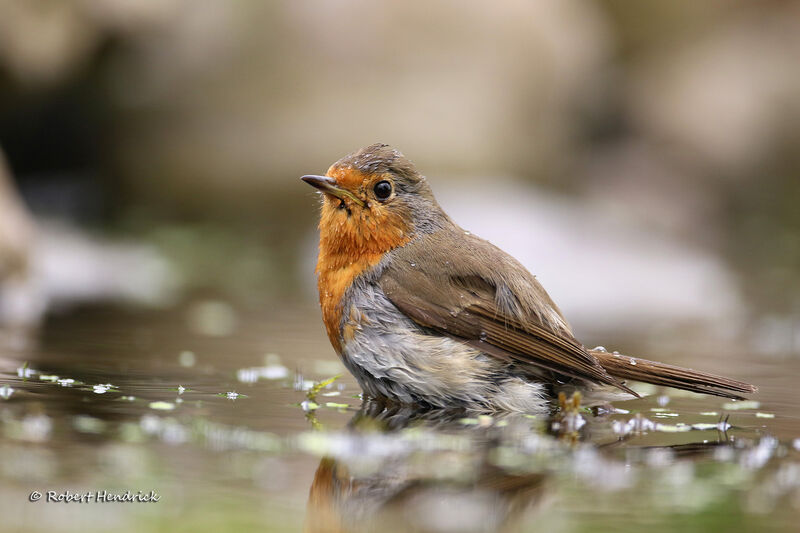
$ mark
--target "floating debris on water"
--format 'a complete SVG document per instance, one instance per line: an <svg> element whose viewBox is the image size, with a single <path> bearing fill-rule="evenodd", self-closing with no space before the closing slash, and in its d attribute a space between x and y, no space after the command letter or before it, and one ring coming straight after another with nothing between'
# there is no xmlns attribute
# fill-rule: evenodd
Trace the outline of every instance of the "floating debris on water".
<svg viewBox="0 0 800 533"><path fill-rule="evenodd" d="M237 380L243 383L255 383L258 379L259 376L257 368L246 368L237 370Z"/></svg>
<svg viewBox="0 0 800 533"><path fill-rule="evenodd" d="M244 383L255 383L260 379L275 380L285 378L289 376L289 370L285 366L278 364L272 364L267 366L244 368L237 370L237 380Z"/></svg>
<svg viewBox="0 0 800 533"><path fill-rule="evenodd" d="M106 429L106 422L98 418L87 415L76 415L73 420L73 427L78 431L83 433L100 434Z"/></svg>
<svg viewBox="0 0 800 533"><path fill-rule="evenodd" d="M653 416L656 418L669 418L678 417L680 413L668 412L658 412L660 413L655 413Z"/></svg>
<svg viewBox="0 0 800 533"><path fill-rule="evenodd" d="M726 463L732 461L735 457L735 450L730 446L718 446L714 451L713 458L717 461Z"/></svg>
<svg viewBox="0 0 800 533"><path fill-rule="evenodd" d="M716 430L724 432L728 431L732 426L726 421L721 421L717 423L696 423L691 425L692 429L703 431L712 430Z"/></svg>
<svg viewBox="0 0 800 533"><path fill-rule="evenodd" d="M156 432L161 425L161 419L155 415L146 414L141 417L140 422L140 426L142 430L146 433L151 434Z"/></svg>
<svg viewBox="0 0 800 533"><path fill-rule="evenodd" d="M27 361L21 367L17 368L17 374L19 378L27 379L39 373L38 371L33 369L29 367Z"/></svg>
<svg viewBox="0 0 800 533"><path fill-rule="evenodd" d="M177 392L180 396L181 395L186 391L186 388L181 385L180 384L177 388Z"/></svg>
<svg viewBox="0 0 800 533"><path fill-rule="evenodd" d="M316 401L316 397L323 389L328 388L337 380L342 376L339 374L326 379L316 383L306 390L306 398L312 401Z"/></svg>
<svg viewBox="0 0 800 533"><path fill-rule="evenodd" d="M304 379L304 376L299 372L294 375L293 387L295 391L306 391L310 389L310 388L314 386L314 382L311 380Z"/></svg>
<svg viewBox="0 0 800 533"><path fill-rule="evenodd" d="M75 384L75 380L71 378L62 378L57 380L57 382L60 386L65 387L69 387Z"/></svg>
<svg viewBox="0 0 800 533"><path fill-rule="evenodd" d="M633 433L641 433L655 430L655 423L639 414L625 422L616 420L612 423L612 431L619 436L624 436Z"/></svg>
<svg viewBox="0 0 800 533"><path fill-rule="evenodd" d="M348 404L331 402L326 402L325 406L329 408L346 409L350 407Z"/></svg>
<svg viewBox="0 0 800 533"><path fill-rule="evenodd" d="M301 408L306 412L312 411L318 409L319 405L315 402L311 400L304 400L304 401L300 403Z"/></svg>
<svg viewBox="0 0 800 533"><path fill-rule="evenodd" d="M45 381L52 382L56 382L59 378L60 380L59 376L55 375L48 375L40 374L39 377L40 380Z"/></svg>
<svg viewBox="0 0 800 533"><path fill-rule="evenodd" d="M581 413L581 404L582 396L580 392L575 391L568 400L564 392L559 392L558 398L559 406L559 411L551 424L551 429L562 434L576 434L578 430L586 424L586 420Z"/></svg>
<svg viewBox="0 0 800 533"><path fill-rule="evenodd" d="M704 416L719 416L719 412L715 411L707 411L705 412L700 412L699 415Z"/></svg>
<svg viewBox="0 0 800 533"><path fill-rule="evenodd" d="M167 411L175 409L175 404L169 402L163 401L153 401L155 402L150 402L148 406L152 409L157 410Z"/></svg>
<svg viewBox="0 0 800 533"><path fill-rule="evenodd" d="M761 406L760 402L751 400L747 400L739 401L733 400L723 404L722 408L726 410L740 410L757 409Z"/></svg>
<svg viewBox="0 0 800 533"><path fill-rule="evenodd" d="M220 393L216 394L216 396L224 398L231 400L234 400L242 398L247 398L248 396L244 394L233 391L229 391L229 392Z"/></svg>
<svg viewBox="0 0 800 533"><path fill-rule="evenodd" d="M288 377L289 373L288 368L282 365L278 364L268 365L269 366L262 367L261 376L266 379L272 380L281 379Z"/></svg>
<svg viewBox="0 0 800 533"><path fill-rule="evenodd" d="M44 442L49 438L52 428L52 422L49 416L40 414L38 415L30 415L23 417L21 425L21 434L18 436L23 440L34 442Z"/></svg>
<svg viewBox="0 0 800 533"><path fill-rule="evenodd" d="M189 440L189 430L173 418L163 418L147 414L140 419L140 427L143 432L148 435L154 435L164 442L172 445L181 444Z"/></svg>
<svg viewBox="0 0 800 533"><path fill-rule="evenodd" d="M682 423L678 423L674 425L657 423L654 426L654 430L657 431L669 433L673 433L684 432L692 430L692 426Z"/></svg>
<svg viewBox="0 0 800 533"><path fill-rule="evenodd" d="M113 388L114 388L114 385L110 384L98 384L93 386L93 392L96 394L104 394Z"/></svg>
<svg viewBox="0 0 800 533"><path fill-rule="evenodd" d="M11 385L5 384L4 385L0 387L0 398L5 399L3 400L8 400L15 391L15 389L10 386Z"/></svg>
<svg viewBox="0 0 800 533"><path fill-rule="evenodd" d="M758 418L769 418L767 419L775 418L775 415L771 413L762 412L758 412L754 415Z"/></svg>
<svg viewBox="0 0 800 533"><path fill-rule="evenodd" d="M748 469L760 469L774 456L779 446L778 440L773 437L768 435L762 436L757 445L751 448L743 450L739 461L741 466Z"/></svg>

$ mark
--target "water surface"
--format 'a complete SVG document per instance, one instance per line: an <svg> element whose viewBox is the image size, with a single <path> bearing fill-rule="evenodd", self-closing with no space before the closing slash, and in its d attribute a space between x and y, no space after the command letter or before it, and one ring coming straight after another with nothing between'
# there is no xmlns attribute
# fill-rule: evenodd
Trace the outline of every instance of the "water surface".
<svg viewBox="0 0 800 533"><path fill-rule="evenodd" d="M242 312L218 300L161 311L91 308L50 319L40 334L14 338L5 334L0 359L0 511L2 531L301 531L578 531L795 531L800 514L800 360L761 360L731 347L699 353L638 354L685 365L702 358L702 368L750 380L762 388L748 403L641 386L647 397L564 411L555 402L552 416L472 416L468 413L389 410L361 400L357 386L334 357L314 307ZM106 499L129 492L142 498L156 494L158 502L70 502L66 498ZM32 491L43 493L40 501L30 502Z"/></svg>

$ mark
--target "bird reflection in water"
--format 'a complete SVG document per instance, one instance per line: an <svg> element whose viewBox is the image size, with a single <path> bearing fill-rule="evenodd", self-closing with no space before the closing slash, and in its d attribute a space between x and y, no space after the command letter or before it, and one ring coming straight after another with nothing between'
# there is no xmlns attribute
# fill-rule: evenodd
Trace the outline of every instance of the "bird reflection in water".
<svg viewBox="0 0 800 533"><path fill-rule="evenodd" d="M513 473L496 466L493 455L502 442L521 430L530 431L531 423L545 427L548 418L531 419L518 415L507 415L501 418L469 419L464 411L439 409L423 411L406 408L386 408L377 402L367 402L349 423L349 430L367 440L372 435L393 436L405 430L420 430L419 440L413 451L384 455L377 461L356 453L345 459L328 456L321 460L310 489L306 532L383 531L512 531L524 512L541 500L548 473ZM448 443L444 447L426 439L431 434ZM361 442L365 449L370 447L369 443Z"/></svg>
<svg viewBox="0 0 800 533"><path fill-rule="evenodd" d="M580 398L561 398L560 407L550 415L535 417L513 414L490 417L469 418L465 411L441 410L421 411L406 407L387 407L369 400L348 424L348 430L319 464L310 489L305 531L309 533L385 531L442 532L518 531L547 505L546 490L556 472L554 465L566 457L574 457L576 463L583 462L587 453L601 464L625 470L613 455L652 451L652 447L632 447L616 436L600 434L607 423L597 423L603 416L582 418L578 411ZM662 447L675 457L683 457L682 448L689 446L693 453L703 453L725 442L717 441ZM525 457L525 463L515 465L506 458L515 455ZM598 477L596 464L591 475Z"/></svg>

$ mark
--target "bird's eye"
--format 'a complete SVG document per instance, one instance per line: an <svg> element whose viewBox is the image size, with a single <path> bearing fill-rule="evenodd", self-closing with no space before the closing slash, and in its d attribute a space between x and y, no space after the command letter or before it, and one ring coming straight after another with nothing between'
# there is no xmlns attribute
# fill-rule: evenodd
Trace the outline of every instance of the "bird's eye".
<svg viewBox="0 0 800 533"><path fill-rule="evenodd" d="M392 191L392 184L388 181L384 180L375 184L374 188L374 192L377 199L381 200L385 200L391 195Z"/></svg>

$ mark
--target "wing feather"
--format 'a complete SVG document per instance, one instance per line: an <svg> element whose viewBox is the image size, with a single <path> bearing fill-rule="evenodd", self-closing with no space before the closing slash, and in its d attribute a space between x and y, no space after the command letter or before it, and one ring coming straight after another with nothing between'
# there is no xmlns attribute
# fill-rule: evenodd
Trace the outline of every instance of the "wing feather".
<svg viewBox="0 0 800 533"><path fill-rule="evenodd" d="M630 389L608 373L574 336L558 310L533 276L511 257L482 239L467 238L454 250L426 247L424 242L415 241L396 251L393 259L383 269L378 282L386 295L398 309L422 326L467 342L491 356L539 374L542 369L551 372L553 381L572 378L613 385L631 393ZM461 260L465 252L473 254L463 261L451 262L452 256L446 259L448 253L458 253ZM432 252L425 254L420 251L426 248ZM416 257L416 261L408 261L406 257ZM482 261L473 259L489 255Z"/></svg>

